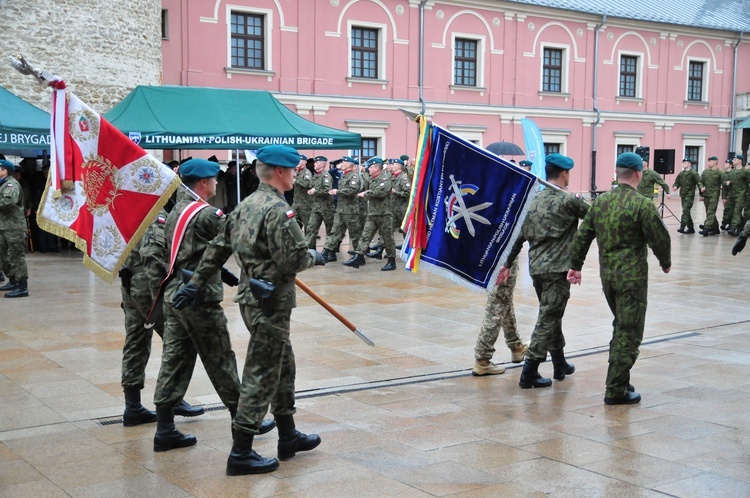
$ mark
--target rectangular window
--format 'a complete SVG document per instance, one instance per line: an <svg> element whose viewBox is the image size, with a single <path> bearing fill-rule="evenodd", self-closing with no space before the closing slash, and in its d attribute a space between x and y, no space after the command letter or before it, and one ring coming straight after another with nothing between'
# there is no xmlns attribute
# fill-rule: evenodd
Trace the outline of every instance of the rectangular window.
<svg viewBox="0 0 750 498"><path fill-rule="evenodd" d="M366 138L362 137L362 156L361 160L366 160L371 158L377 155L378 138ZM359 151L352 151L355 155L359 155Z"/></svg>
<svg viewBox="0 0 750 498"><path fill-rule="evenodd" d="M703 88L704 62L699 62L691 61L689 64L688 83L687 101L703 101Z"/></svg>
<svg viewBox="0 0 750 498"><path fill-rule="evenodd" d="M168 14L168 10L162 8L161 13L161 35L162 39L168 39L169 37Z"/></svg>
<svg viewBox="0 0 750 498"><path fill-rule="evenodd" d="M562 70L563 50L561 49L545 48L543 54L543 81L542 90L545 92L553 92L562 93Z"/></svg>
<svg viewBox="0 0 750 498"><path fill-rule="evenodd" d="M552 154L559 153L560 153L561 148L561 144L557 143L544 143L545 156Z"/></svg>
<svg viewBox="0 0 750 498"><path fill-rule="evenodd" d="M378 49L379 45L378 40L379 33L377 29L352 27L351 36L351 77L363 78L378 79Z"/></svg>
<svg viewBox="0 0 750 498"><path fill-rule="evenodd" d="M619 97L629 97L633 98L637 97L636 89L637 79L637 75L638 57L634 56L621 56L620 71L620 82Z"/></svg>
<svg viewBox="0 0 750 498"><path fill-rule="evenodd" d="M231 12L231 67L238 68L260 70L265 70L265 43L264 16L255 14Z"/></svg>
<svg viewBox="0 0 750 498"><path fill-rule="evenodd" d="M456 38L455 42L454 65L454 84L465 86L477 86L477 62L478 42L475 40Z"/></svg>
<svg viewBox="0 0 750 498"><path fill-rule="evenodd" d="M684 158L692 160L692 169L697 171L701 149L701 147L697 146L686 146L684 153Z"/></svg>
<svg viewBox="0 0 750 498"><path fill-rule="evenodd" d="M632 145L626 145L618 144L617 147L617 156L624 153L629 152L634 152L634 146Z"/></svg>

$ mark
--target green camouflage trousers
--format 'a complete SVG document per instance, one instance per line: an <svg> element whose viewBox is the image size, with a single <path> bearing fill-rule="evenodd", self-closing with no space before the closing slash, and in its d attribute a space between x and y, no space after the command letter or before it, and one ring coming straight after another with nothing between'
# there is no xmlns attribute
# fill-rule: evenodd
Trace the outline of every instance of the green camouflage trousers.
<svg viewBox="0 0 750 498"><path fill-rule="evenodd" d="M356 249L361 233L359 221L359 214L342 214L337 212L335 216L331 236L327 238L324 247L332 251L336 249L345 237L347 231L349 232L350 244L351 248Z"/></svg>
<svg viewBox="0 0 750 498"><path fill-rule="evenodd" d="M289 339L291 310L276 310L271 317L264 316L261 309L254 305L240 304L240 310L245 324L250 334L245 364L243 370L242 383L238 409L233 422L234 429L253 434L258 434L258 429L269 408L273 416L295 414L295 389L296 367L294 353Z"/></svg>
<svg viewBox="0 0 750 498"><path fill-rule="evenodd" d="M122 301L121 306L125 315L125 340L123 348L122 371L121 386L126 387L134 387L143 390L145 379L145 369L150 355L153 330L162 338L163 316L152 330L144 328L144 324L153 301L150 295L129 294L122 288Z"/></svg>
<svg viewBox="0 0 750 498"><path fill-rule="evenodd" d="M294 205L293 208L296 214L298 222L300 222L306 231L308 226L311 209L311 206L306 206Z"/></svg>
<svg viewBox="0 0 750 498"><path fill-rule="evenodd" d="M609 365L606 382L606 397L621 397L625 395L630 378L630 371L637 358L644 331L647 302L647 283L645 279L637 281L624 281L602 280L603 291L608 304L614 316L613 327L613 336L610 342Z"/></svg>
<svg viewBox="0 0 750 498"><path fill-rule="evenodd" d="M0 253L3 254L3 266L0 270L13 281L17 281L28 278L28 272L25 258L26 242L26 236L24 230L11 229L13 230L0 230Z"/></svg>
<svg viewBox="0 0 750 498"><path fill-rule="evenodd" d="M308 225L305 233L306 241L309 247L316 247L316 240L321 224L325 224L326 240L330 237L332 232L335 212L333 211L326 211L322 212L313 210L310 215Z"/></svg>
<svg viewBox="0 0 750 498"><path fill-rule="evenodd" d="M745 207L745 193L743 193L735 199L735 203L733 211L731 215L730 223L733 228L739 231L744 227L744 222L745 216L743 215L743 211Z"/></svg>
<svg viewBox="0 0 750 498"><path fill-rule="evenodd" d="M368 251L370 243L376 231L379 233L383 240L384 248L384 257L395 257L395 244L393 236L392 221L391 213L383 215L368 215L356 252L363 255Z"/></svg>
<svg viewBox="0 0 750 498"><path fill-rule="evenodd" d="M694 228L694 223L691 215L691 211L693 207L694 203L695 195L693 194L681 197L681 203L682 213L680 223L686 227L690 228Z"/></svg>
<svg viewBox="0 0 750 498"><path fill-rule="evenodd" d="M205 303L194 308L188 307L179 312L166 302L164 306L165 322L163 336L163 347L162 360L155 391L154 405L174 406L182 400L188 387L196 360L196 355L199 355L209 378L225 406L237 405L239 397L239 382L235 355L232 349L227 324L227 320L220 303Z"/></svg>
<svg viewBox="0 0 750 498"><path fill-rule="evenodd" d="M475 360L491 360L495 351L495 344L502 328L506 344L510 350L514 350L522 346L522 341L518 334L513 299L513 294L517 278L518 262L514 262L511 268L510 276L505 284L496 285L488 294L485 310L485 314L475 348Z"/></svg>
<svg viewBox="0 0 750 498"><path fill-rule="evenodd" d="M539 300L539 309L537 322L531 336L527 359L542 362L546 360L547 352L551 350L562 350L565 346L565 341L562 330L561 324L570 294L570 284L567 280L567 273L549 273L532 275L532 282Z"/></svg>
<svg viewBox="0 0 750 498"><path fill-rule="evenodd" d="M706 218L704 223L704 227L706 230L717 229L719 228L719 224L716 216L717 206L718 208L719 196L715 197L704 197L704 203L706 211Z"/></svg>
<svg viewBox="0 0 750 498"><path fill-rule="evenodd" d="M726 204L724 204L724 208L721 223L721 225L727 225L731 224L735 209L736 202L736 198L730 196L726 200Z"/></svg>

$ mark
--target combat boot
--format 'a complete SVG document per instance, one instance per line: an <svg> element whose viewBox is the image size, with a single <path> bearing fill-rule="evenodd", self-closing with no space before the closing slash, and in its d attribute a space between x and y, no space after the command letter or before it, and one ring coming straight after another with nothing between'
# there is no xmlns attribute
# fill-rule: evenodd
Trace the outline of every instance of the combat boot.
<svg viewBox="0 0 750 498"><path fill-rule="evenodd" d="M694 234L695 232L694 227L692 226L688 226L684 233L687 234Z"/></svg>
<svg viewBox="0 0 750 498"><path fill-rule="evenodd" d="M548 387L552 385L552 380L548 378L543 378L538 372L539 361L535 360L531 360L527 358L525 361L523 369L520 377L519 384L520 387L525 389L532 388Z"/></svg>
<svg viewBox="0 0 750 498"><path fill-rule="evenodd" d="M278 456L279 460L285 461L294 457L297 452L304 451L309 451L317 447L321 442L320 437L316 434L306 435L296 430L293 415L275 415L279 433L278 450Z"/></svg>
<svg viewBox="0 0 750 498"><path fill-rule="evenodd" d="M550 351L553 365L553 378L556 380L564 380L566 376L575 373L575 368L573 364L567 363L562 349L558 350Z"/></svg>
<svg viewBox="0 0 750 498"><path fill-rule="evenodd" d="M15 289L14 289L4 295L6 296L4 297L9 298L28 297L29 295L27 284L27 279L24 278L19 280L16 285Z"/></svg>
<svg viewBox="0 0 750 498"><path fill-rule="evenodd" d="M136 387L123 387L125 399L125 410L123 416L123 426L130 427L148 423L152 423L157 421L157 416L155 412L144 407L141 402L140 388Z"/></svg>
<svg viewBox="0 0 750 498"><path fill-rule="evenodd" d="M520 363L523 361L528 350L528 343L522 343L521 345L515 348L511 348L512 355L510 360L514 363Z"/></svg>
<svg viewBox="0 0 750 498"><path fill-rule="evenodd" d="M17 282L13 279L9 277L9 281L6 284L1 287L0 286L0 291L6 292L15 290L17 286Z"/></svg>
<svg viewBox="0 0 750 498"><path fill-rule="evenodd" d="M154 439L154 452L160 452L167 451L178 448L188 447L197 444L197 439L194 435L184 434L177 430L174 423L174 412L172 406L157 406L156 410L157 418L157 430Z"/></svg>
<svg viewBox="0 0 750 498"><path fill-rule="evenodd" d="M382 245L378 245L374 251L366 254L367 257L381 260L383 256L384 246Z"/></svg>
<svg viewBox="0 0 750 498"><path fill-rule="evenodd" d="M0 272L0 283L6 282L5 281L5 276L3 272Z"/></svg>
<svg viewBox="0 0 750 498"><path fill-rule="evenodd" d="M362 255L357 253L350 259L342 263L343 265L355 268L360 268L358 267L363 266L367 263Z"/></svg>
<svg viewBox="0 0 750 498"><path fill-rule="evenodd" d="M677 232L681 233L685 233L685 225L683 224L681 224L679 228L678 227Z"/></svg>
<svg viewBox="0 0 750 498"><path fill-rule="evenodd" d="M608 405L633 404L639 403L641 400L640 394L631 391L627 391L626 394L620 397L604 397L604 403Z"/></svg>
<svg viewBox="0 0 750 498"><path fill-rule="evenodd" d="M709 235L717 235L721 234L721 232L718 227L715 228L709 231Z"/></svg>
<svg viewBox="0 0 750 498"><path fill-rule="evenodd" d="M475 360L474 366L472 370L472 375L476 376L497 375L505 373L505 368L501 365L496 365L489 360Z"/></svg>
<svg viewBox="0 0 750 498"><path fill-rule="evenodd" d="M332 262L337 261L337 257L335 253L332 251L326 248L324 248L321 254L326 262Z"/></svg>
<svg viewBox="0 0 750 498"><path fill-rule="evenodd" d="M205 409L202 407L197 407L193 406L188 403L183 399L174 409L174 414L185 417L193 417L205 414Z"/></svg>
<svg viewBox="0 0 750 498"><path fill-rule="evenodd" d="M227 461L226 475L232 476L267 473L276 470L279 466L279 461L275 458L264 458L252 449L254 435L241 431L235 431L233 435L233 445Z"/></svg>
<svg viewBox="0 0 750 498"><path fill-rule="evenodd" d="M387 263L381 269L381 271L391 271L396 269L395 258L396 257L390 257L388 258L387 259Z"/></svg>

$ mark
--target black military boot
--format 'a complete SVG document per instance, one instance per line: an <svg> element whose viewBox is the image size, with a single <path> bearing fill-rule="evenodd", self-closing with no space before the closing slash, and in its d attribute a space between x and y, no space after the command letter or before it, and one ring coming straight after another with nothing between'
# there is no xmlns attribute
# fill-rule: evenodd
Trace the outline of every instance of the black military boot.
<svg viewBox="0 0 750 498"><path fill-rule="evenodd" d="M183 399L174 409L174 414L185 417L193 417L205 414L205 409L202 407L197 407L193 406L188 403Z"/></svg>
<svg viewBox="0 0 750 498"><path fill-rule="evenodd" d="M194 435L184 434L177 430L174 423L174 414L173 407L169 406L157 406L156 410L157 418L157 430L154 439L154 452L160 452L167 451L178 448L188 447L197 444L197 439Z"/></svg>
<svg viewBox="0 0 750 498"><path fill-rule="evenodd" d="M155 412L147 409L141 403L140 388L136 387L123 387L125 398L125 410L123 416L123 426L130 427L148 423L152 423L157 421L157 416Z"/></svg>
<svg viewBox="0 0 750 498"><path fill-rule="evenodd" d="M289 460L295 456L296 452L305 451L309 451L317 447L321 441L320 437L316 434L306 435L296 430L293 415L285 415L281 416L275 416L279 432L278 451L278 458L283 461Z"/></svg>
<svg viewBox="0 0 750 498"><path fill-rule="evenodd" d="M688 226L690 227L687 227L684 233L687 234L694 234L695 232L694 227L692 226Z"/></svg>
<svg viewBox="0 0 750 498"><path fill-rule="evenodd" d="M395 258L396 257L390 257L388 258L387 259L387 263L381 269L381 271L391 271L396 269Z"/></svg>
<svg viewBox="0 0 750 498"><path fill-rule="evenodd" d="M27 279L19 279L15 287L16 288L5 294L5 298L9 298L28 297L29 295L27 285Z"/></svg>
<svg viewBox="0 0 750 498"><path fill-rule="evenodd" d="M685 225L683 224L681 224L679 228L678 227L677 232L681 233L685 233Z"/></svg>
<svg viewBox="0 0 750 498"><path fill-rule="evenodd" d="M17 286L17 282L13 279L9 277L9 281L6 284L1 287L0 286L0 291L6 292L15 290Z"/></svg>
<svg viewBox="0 0 750 498"><path fill-rule="evenodd" d="M321 254L326 262L332 262L337 261L337 257L335 253L332 251L326 248L324 248Z"/></svg>
<svg viewBox="0 0 750 498"><path fill-rule="evenodd" d="M535 388L548 387L552 385L552 380L548 378L543 378L538 372L539 361L526 358L519 382L519 386L524 389Z"/></svg>
<svg viewBox="0 0 750 498"><path fill-rule="evenodd" d="M359 266L363 266L367 263L362 255L357 253L350 259L342 263L343 265L348 266L355 268L359 268Z"/></svg>
<svg viewBox="0 0 750 498"><path fill-rule="evenodd" d="M384 247L383 245L378 245L374 251L366 254L367 257L372 258L378 259L382 259L383 255Z"/></svg>
<svg viewBox="0 0 750 498"><path fill-rule="evenodd" d="M3 272L0 272L0 283L6 282L5 281L5 276Z"/></svg>
<svg viewBox="0 0 750 498"><path fill-rule="evenodd" d="M226 475L232 476L267 473L276 470L279 466L279 461L275 458L264 458L252 449L254 435L241 431L235 431L233 435L233 446L227 461Z"/></svg>
<svg viewBox="0 0 750 498"><path fill-rule="evenodd" d="M566 375L570 375L575 372L575 368L573 364L567 363L562 349L558 350L550 351L553 365L553 378L556 380L563 380Z"/></svg>

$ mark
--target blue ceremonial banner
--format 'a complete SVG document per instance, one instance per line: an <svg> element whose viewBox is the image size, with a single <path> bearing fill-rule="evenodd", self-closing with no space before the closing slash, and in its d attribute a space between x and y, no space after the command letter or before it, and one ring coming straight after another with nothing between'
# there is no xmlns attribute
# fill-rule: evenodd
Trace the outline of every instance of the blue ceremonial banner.
<svg viewBox="0 0 750 498"><path fill-rule="evenodd" d="M493 287L501 267L519 233L530 202L537 191L537 180L534 175L483 149L435 125L428 169L425 179L427 230L427 243L420 256L420 263L429 269L477 291Z"/></svg>
<svg viewBox="0 0 750 498"><path fill-rule="evenodd" d="M534 175L546 181L546 166L544 145L541 133L537 125L531 120L527 118L522 118L521 121L523 132L527 159L533 163L531 171Z"/></svg>

